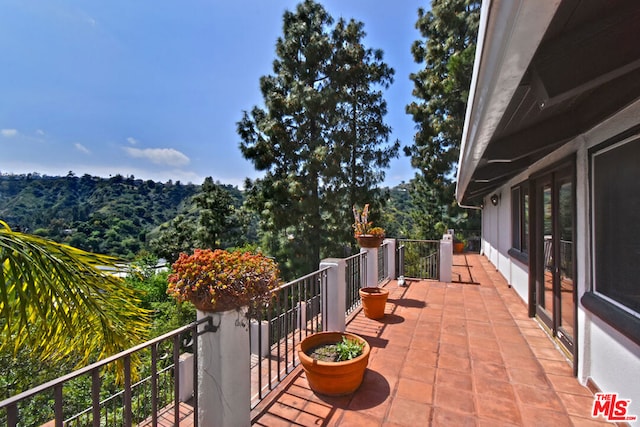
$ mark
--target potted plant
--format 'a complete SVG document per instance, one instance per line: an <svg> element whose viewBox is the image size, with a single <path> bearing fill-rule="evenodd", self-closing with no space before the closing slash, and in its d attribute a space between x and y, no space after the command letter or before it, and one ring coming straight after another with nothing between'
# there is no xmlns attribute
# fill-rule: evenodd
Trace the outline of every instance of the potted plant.
<svg viewBox="0 0 640 427"><path fill-rule="evenodd" d="M353 208L354 222L353 226L354 230L354 237L358 240L359 246L367 248L375 248L380 246L385 236L385 230L380 227L374 227L372 222L368 220L369 210L369 204L366 204L361 212L354 206Z"/></svg>
<svg viewBox="0 0 640 427"><path fill-rule="evenodd" d="M270 301L273 291L280 285L279 270L275 261L260 253L240 252L231 252L219 249L196 249L192 255L181 253L177 261L172 265L173 273L169 275L167 293L180 301L188 301L195 305L197 309L207 312L225 311L249 305L250 309L264 306Z"/></svg>
<svg viewBox="0 0 640 427"><path fill-rule="evenodd" d="M465 249L466 242L462 235L463 234L457 233L455 235L454 233L453 244L453 252L457 254L460 254L464 252L464 247Z"/></svg>
<svg viewBox="0 0 640 427"><path fill-rule="evenodd" d="M320 332L308 336L298 344L298 355L306 375L310 388L316 393L333 396L347 395L354 392L361 385L368 362L370 351L370 346L366 340L358 335L346 332Z"/></svg>

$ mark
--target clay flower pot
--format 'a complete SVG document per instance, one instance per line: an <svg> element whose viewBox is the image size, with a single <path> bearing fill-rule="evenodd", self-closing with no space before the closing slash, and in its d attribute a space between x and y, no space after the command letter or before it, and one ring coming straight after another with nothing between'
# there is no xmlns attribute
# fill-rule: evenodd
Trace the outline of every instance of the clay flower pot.
<svg viewBox="0 0 640 427"><path fill-rule="evenodd" d="M365 316L371 319L379 319L384 317L386 304L389 292L387 289L379 287L368 287L359 289L359 291Z"/></svg>
<svg viewBox="0 0 640 427"><path fill-rule="evenodd" d="M377 248L382 244L384 237L377 236L371 235L360 235L355 237L356 238L360 247L367 248Z"/></svg>
<svg viewBox="0 0 640 427"><path fill-rule="evenodd" d="M370 351L370 346L365 339L357 335L346 332L320 332L308 336L298 344L298 355L306 375L309 386L315 393L331 396L338 396L351 394L361 385L368 362ZM338 362L330 362L317 360L309 356L307 352L321 345L339 343L344 336L351 340L355 340L364 343L362 354L352 359Z"/></svg>

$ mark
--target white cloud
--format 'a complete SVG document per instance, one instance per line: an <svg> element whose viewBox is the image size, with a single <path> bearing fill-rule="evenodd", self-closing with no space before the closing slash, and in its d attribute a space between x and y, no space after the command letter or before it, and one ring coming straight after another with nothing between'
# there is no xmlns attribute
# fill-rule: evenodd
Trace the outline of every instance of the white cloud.
<svg viewBox="0 0 640 427"><path fill-rule="evenodd" d="M128 137L127 140L131 145L136 145L138 144L138 140L136 140L136 139L132 137Z"/></svg>
<svg viewBox="0 0 640 427"><path fill-rule="evenodd" d="M0 132L1 135L8 138L16 136L18 133L19 132L15 129L1 129Z"/></svg>
<svg viewBox="0 0 640 427"><path fill-rule="evenodd" d="M89 154L91 153L90 150L83 145L79 143L75 143L74 145L77 150L85 154Z"/></svg>
<svg viewBox="0 0 640 427"><path fill-rule="evenodd" d="M146 159L156 164L177 167L186 165L190 163L190 159L181 152L171 148L153 148L141 149L129 147L125 147L125 150L130 157L137 158L141 158Z"/></svg>

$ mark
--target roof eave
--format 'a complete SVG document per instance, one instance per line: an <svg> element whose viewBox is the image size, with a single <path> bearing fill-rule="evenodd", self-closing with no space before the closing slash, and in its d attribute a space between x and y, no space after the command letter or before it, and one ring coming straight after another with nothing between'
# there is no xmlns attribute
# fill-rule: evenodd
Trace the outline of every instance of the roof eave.
<svg viewBox="0 0 640 427"><path fill-rule="evenodd" d="M535 2L524 0L489 0L482 3L480 22L474 67L464 124L458 167L456 195L457 201L462 204L465 200L465 193L484 152L487 147L532 59L554 15L562 0Z"/></svg>

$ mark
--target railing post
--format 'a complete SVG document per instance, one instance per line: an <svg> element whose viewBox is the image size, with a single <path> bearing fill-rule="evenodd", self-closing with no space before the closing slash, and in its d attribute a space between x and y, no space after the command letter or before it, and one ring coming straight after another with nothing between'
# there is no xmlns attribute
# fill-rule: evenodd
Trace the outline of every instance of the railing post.
<svg viewBox="0 0 640 427"><path fill-rule="evenodd" d="M323 331L331 331L344 332L346 328L346 263L344 259L331 258L320 261L320 269L329 268L327 272L327 286L321 290L322 294L322 303L325 308L322 312L327 314L322 316L322 325Z"/></svg>
<svg viewBox="0 0 640 427"><path fill-rule="evenodd" d="M453 251L453 236L450 234L445 234L440 242L440 254L439 277L439 281L444 282L452 282Z"/></svg>
<svg viewBox="0 0 640 427"><path fill-rule="evenodd" d="M378 252L380 249L380 247L372 248L366 248L362 247L360 253L367 252L366 273L366 281L362 287L378 287Z"/></svg>
<svg viewBox="0 0 640 427"><path fill-rule="evenodd" d="M381 246L386 249L386 257L388 265L388 277L391 279L397 279L397 275L398 269L396 265L396 239L385 239L384 242L386 245Z"/></svg>
<svg viewBox="0 0 640 427"><path fill-rule="evenodd" d="M250 367L249 322L246 316L246 307L237 310L209 313L198 311L198 320L211 315L213 319L213 326L218 328L214 333L205 333L198 338L198 424L205 427L227 426L250 427L251 388ZM199 330L204 330L205 325L200 325Z"/></svg>

